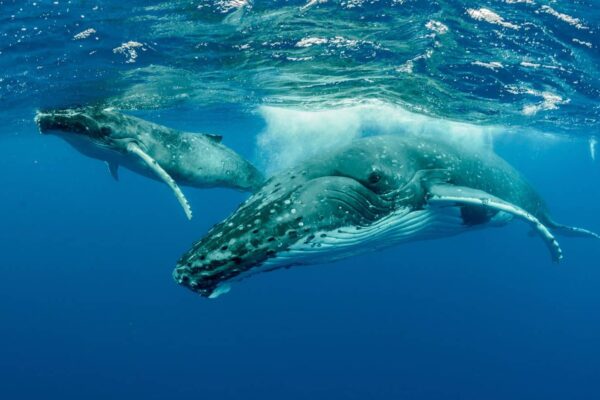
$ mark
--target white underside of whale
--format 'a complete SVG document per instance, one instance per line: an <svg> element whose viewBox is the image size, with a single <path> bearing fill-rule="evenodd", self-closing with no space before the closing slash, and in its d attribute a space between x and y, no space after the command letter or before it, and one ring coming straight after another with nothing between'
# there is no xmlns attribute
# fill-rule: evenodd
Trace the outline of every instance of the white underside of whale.
<svg viewBox="0 0 600 400"><path fill-rule="evenodd" d="M256 274L273 270L292 265L319 264L338 260L368 252L379 250L407 242L431 239L450 236L478 228L503 225L513 218L511 214L500 211L490 222L475 227L465 225L461 216L459 207L428 207L421 210L412 210L408 208L402 208L366 227L349 226L329 231L319 231L314 234L314 238L307 242L308 234L285 251L279 253L259 266L251 269L218 286L209 298L214 298L230 291L230 282L239 281Z"/></svg>
<svg viewBox="0 0 600 400"><path fill-rule="evenodd" d="M428 185L427 202L425 208L416 210L406 207L400 208L368 226L350 226L312 233L302 238L288 248L262 264L235 277L232 281L241 280L251 275L276 269L287 266L330 262L359 254L378 250L406 242L450 236L478 228L503 225L514 218L519 219L530 225L546 244L554 261L559 262L562 258L562 250L550 230L532 214L521 208L488 193L472 188L443 184ZM489 222L473 226L465 224L461 212L463 206L487 208L496 212ZM215 297L230 290L227 282L217 287L210 297ZM596 235L588 231L581 230L591 235ZM569 228L576 231L578 228Z"/></svg>

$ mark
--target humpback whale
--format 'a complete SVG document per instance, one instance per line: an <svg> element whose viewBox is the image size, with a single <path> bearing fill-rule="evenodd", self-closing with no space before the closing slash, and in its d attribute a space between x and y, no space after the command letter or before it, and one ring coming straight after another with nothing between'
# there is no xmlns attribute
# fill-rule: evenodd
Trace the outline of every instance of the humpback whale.
<svg viewBox="0 0 600 400"><path fill-rule="evenodd" d="M584 229L560 225L552 220L542 199L520 174L505 161L491 151L477 152L448 143L412 137L390 136L378 136L360 139L345 147L323 155L273 177L224 221L216 225L179 260L173 272L175 281L206 297L215 297L229 290L229 283L257 273L295 265L327 262L409 241L443 237L481 227L502 225L513 219L525 221L546 244L553 260L557 262L562 258L562 251L553 233L559 233L600 238L597 234Z"/></svg>
<svg viewBox="0 0 600 400"><path fill-rule="evenodd" d="M232 150L221 144L221 135L197 134L179 131L109 109L87 107L37 112L35 120L42 134L50 133L57 134L83 154L106 162L112 176L118 181L118 168L121 166L147 177L162 181L170 187L183 209L189 220L192 216L191 208L179 185L191 186L199 188L226 187L246 191L255 191L265 179L255 167Z"/></svg>

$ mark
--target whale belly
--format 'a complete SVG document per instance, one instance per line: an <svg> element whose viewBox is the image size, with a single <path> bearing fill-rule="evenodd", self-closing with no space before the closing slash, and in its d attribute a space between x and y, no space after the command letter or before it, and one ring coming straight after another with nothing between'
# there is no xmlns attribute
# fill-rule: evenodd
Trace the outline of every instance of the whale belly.
<svg viewBox="0 0 600 400"><path fill-rule="evenodd" d="M295 260L295 263L307 264L327 262L341 259L366 252L390 247L401 243L419 240L423 240L454 235L463 232L470 227L464 224L459 211L455 209L428 209L418 210L400 209L368 226L350 226L316 233L314 239L300 241L289 248L287 252L282 253L276 258Z"/></svg>
<svg viewBox="0 0 600 400"><path fill-rule="evenodd" d="M233 281L242 280L252 275L294 265L320 264L338 260L364 253L382 249L406 242L439 238L455 235L478 227L499 226L509 221L512 217L506 213L499 213L487 223L475 227L465 224L459 207L428 207L421 210L412 210L408 208L400 209L368 226L349 226L327 231L321 231L305 236L286 250L282 251L259 266L250 269L235 277Z"/></svg>

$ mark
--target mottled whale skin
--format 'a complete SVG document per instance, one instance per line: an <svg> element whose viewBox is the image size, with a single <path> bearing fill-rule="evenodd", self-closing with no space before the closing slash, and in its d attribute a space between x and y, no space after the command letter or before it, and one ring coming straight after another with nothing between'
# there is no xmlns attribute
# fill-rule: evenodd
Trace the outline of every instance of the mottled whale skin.
<svg viewBox="0 0 600 400"><path fill-rule="evenodd" d="M179 131L109 109L86 107L38 112L35 119L42 133L49 133L58 135L83 154L106 162L113 177L118 180L118 167L122 166L146 177L163 181L171 187L187 214L191 218L191 211L178 185L190 186L200 188L224 187L247 191L254 191L264 182L263 176L255 167L232 150L220 143L222 137L215 135L198 134Z"/></svg>
<svg viewBox="0 0 600 400"><path fill-rule="evenodd" d="M294 265L325 262L387 247L407 241L448 236L479 227L501 225L514 218L524 220L543 238L556 262L562 258L562 252L550 229L575 235L599 237L593 233L580 228L566 227L553 222L542 199L518 172L502 159L490 151L476 152L448 143L431 141L420 138L395 136L377 136L358 140L346 147L324 155L274 177L224 221L215 226L180 259L173 273L177 282L204 296L215 297L228 290L230 282L239 280L256 273Z"/></svg>

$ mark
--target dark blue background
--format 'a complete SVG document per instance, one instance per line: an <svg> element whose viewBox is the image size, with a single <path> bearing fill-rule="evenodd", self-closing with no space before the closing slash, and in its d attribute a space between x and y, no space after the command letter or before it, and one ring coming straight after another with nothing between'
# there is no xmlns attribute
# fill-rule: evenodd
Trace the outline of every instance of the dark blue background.
<svg viewBox="0 0 600 400"><path fill-rule="evenodd" d="M231 191L184 189L195 210L195 220L187 223L167 187L122 170L121 181L115 184L102 163L82 157L57 138L39 136L32 125L0 135L0 181L2 197L0 211L0 399L165 399L169 398L272 399L591 399L600 397L600 246L594 240L561 238L566 260L559 265L552 264L544 244L519 223L442 240L414 243L332 264L280 271L256 276L233 287L231 293L210 302L174 284L170 273L178 257L214 223L229 214L245 195ZM590 158L585 140L504 137L496 142L496 150L525 174L540 191L560 222L588 227L600 231L598 211L600 168ZM183 110L152 116L165 124L225 134L225 143L251 157L253 134L263 128L253 117L203 117Z"/></svg>
<svg viewBox="0 0 600 400"><path fill-rule="evenodd" d="M301 11L307 0L257 1L243 19L227 21L237 11L221 9L227 1L156 0L98 1L0 0L0 399L262 399L600 399L600 246L596 240L561 238L566 260L559 265L552 264L546 248L521 222L437 241L415 243L329 265L290 269L257 276L233 287L231 293L211 302L175 285L170 274L179 256L213 224L229 214L246 195L232 191L184 189L194 209L196 219L188 223L167 187L123 170L116 184L102 163L85 158L56 138L39 136L32 122L34 109L100 103L126 109L180 108L144 116L174 127L224 134L226 144L252 159L256 133L264 128L257 116L239 114L263 104L326 108L342 100L376 99L446 119L539 129L530 137L508 135L495 141L496 150L526 175L545 198L558 221L600 231L600 163L590 160L587 139L600 133L599 14L598 0L510 2L502 1L329 1ZM466 9L486 7L522 29L508 29L469 17ZM297 46L302 39L339 37L358 41L353 45ZM113 49L132 39L145 44L135 63ZM583 30L543 10L544 4L581 21ZM448 33L436 35L425 25L431 20L446 24ZM91 27L98 33L84 40L74 40L74 36ZM557 104L544 104L544 91L561 98ZM480 67L475 62L502 62L499 70ZM535 115L523 114L524 107L542 107ZM207 109L222 102L234 109ZM401 72L408 61L414 64L412 73Z"/></svg>

